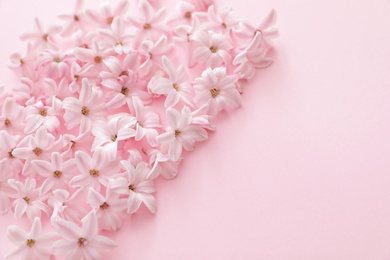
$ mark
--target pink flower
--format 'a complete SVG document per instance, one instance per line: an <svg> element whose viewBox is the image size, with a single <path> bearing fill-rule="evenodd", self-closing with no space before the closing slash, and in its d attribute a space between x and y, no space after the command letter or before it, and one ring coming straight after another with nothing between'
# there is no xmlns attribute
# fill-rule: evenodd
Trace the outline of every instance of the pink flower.
<svg viewBox="0 0 390 260"><path fill-rule="evenodd" d="M139 8L141 13L141 17L129 16L128 18L130 23L138 29L137 37L136 42L139 42L146 39L148 40L155 41L159 39L161 35L166 35L169 30L164 23L165 21L166 9L162 8L155 12L151 4L146 0L139 0Z"/></svg>
<svg viewBox="0 0 390 260"><path fill-rule="evenodd" d="M249 79L254 76L257 68L264 68L270 66L272 63L272 59L265 57L266 52L261 42L262 38L260 33L256 33L256 35L247 49L238 54L233 61L233 65L238 65L236 69L235 68L235 73L240 73L241 77Z"/></svg>
<svg viewBox="0 0 390 260"><path fill-rule="evenodd" d="M47 90L49 94L50 98L47 99L46 102L53 105L56 100L52 98L53 96L57 99L61 101L62 101L67 97L71 96L71 94L69 90L69 86L68 82L66 78L62 78L59 82L58 85L56 81L50 78L45 78L43 81L43 85ZM59 102L59 105L61 105L61 102Z"/></svg>
<svg viewBox="0 0 390 260"><path fill-rule="evenodd" d="M119 195L111 192L109 188L106 191L106 195L105 197L98 192L91 188L90 187L88 194L88 202L96 213L98 220L99 227L105 230L116 230L120 227L122 223L120 215L127 207L127 200L119 198Z"/></svg>
<svg viewBox="0 0 390 260"><path fill-rule="evenodd" d="M132 214L138 210L142 203L153 213L155 212L155 199L151 193L155 192L153 181L147 178L148 174L150 170L147 163L143 161L138 162L135 168L131 163L127 161L121 161L123 167L126 171L127 174L127 178L122 177L115 179L111 179L109 184L109 188L115 193L128 195L127 204L127 213Z"/></svg>
<svg viewBox="0 0 390 260"><path fill-rule="evenodd" d="M144 89L144 84L138 80L136 73L130 70L129 69L126 76L120 76L119 80L115 79L105 79L102 83L103 86L109 89L106 95L107 105L106 103L107 108L114 109L120 108L126 104L131 104L132 102L131 96L138 96L142 98L146 102L150 102L150 96Z"/></svg>
<svg viewBox="0 0 390 260"><path fill-rule="evenodd" d="M83 224L81 228L74 223L59 218L55 219L52 223L57 232L61 235L63 239L56 241L53 245L52 251L56 255L66 255L64 259L75 259L79 260L86 259L92 259L96 260L101 259L100 252L110 251L116 247L116 244L111 240L104 236L98 235L98 222L94 211L92 211L82 220Z"/></svg>
<svg viewBox="0 0 390 260"><path fill-rule="evenodd" d="M53 36L57 35L62 29L60 26L51 26L47 28L45 28L41 21L37 18L36 17L35 22L35 23L37 30L36 32L25 33L25 34L21 36L21 40L26 41L27 40L32 41L34 49L35 48L55 48L56 44L53 41Z"/></svg>
<svg viewBox="0 0 390 260"><path fill-rule="evenodd" d="M43 93L44 89L39 86L38 86L37 82L34 82L28 78L21 78L19 83L15 84L12 88L14 94L14 98L20 103L31 104L31 103L35 103L37 99L39 99Z"/></svg>
<svg viewBox="0 0 390 260"><path fill-rule="evenodd" d="M133 96L133 106L135 115L136 123L135 141L141 141L145 136L148 142L152 147L156 146L156 142L155 138L157 137L158 133L155 128L161 127L159 123L160 119L159 115L153 111L152 107L147 106L145 107L141 99L136 96ZM132 107L130 107L130 110L133 111Z"/></svg>
<svg viewBox="0 0 390 260"><path fill-rule="evenodd" d="M47 199L45 195L40 195L39 190L36 186L36 179L26 178L24 185L22 182L12 179L8 180L8 184L16 191L16 195L12 195L16 198L12 203L14 210L14 214L15 218L21 218L25 213L27 216L31 223L35 217L41 217L41 211L45 212L47 215L49 210L47 206L43 201Z"/></svg>
<svg viewBox="0 0 390 260"><path fill-rule="evenodd" d="M134 117L126 115L119 115L111 118L108 122L104 121L97 121L92 129L92 133L95 137L94 141L92 145L92 150L95 150L99 147L104 147L105 150L110 161L114 160L117 157L118 143L125 140L135 136L135 131L132 127L136 124L136 120Z"/></svg>
<svg viewBox="0 0 390 260"><path fill-rule="evenodd" d="M181 162L181 159L176 162L172 162L169 157L169 156L162 153L158 150L153 150L149 155L151 163L153 166L148 176L149 179L154 179L160 175L167 179L172 179L176 177L179 172L179 166Z"/></svg>
<svg viewBox="0 0 390 260"><path fill-rule="evenodd" d="M230 77L226 75L226 67L220 67L212 70L211 68L206 69L202 74L202 77L198 78L194 80L194 87L197 93L198 93L194 100L198 107L201 107L205 105L209 105L209 113L214 116L215 116L217 112L223 110L227 105L231 105L235 107L239 106L241 103L241 97L235 86L233 81Z"/></svg>
<svg viewBox="0 0 390 260"><path fill-rule="evenodd" d="M53 212L51 218L52 221L59 217L66 220L71 221L74 223L80 223L82 218L86 215L87 211L85 207L80 203L85 196L82 187L74 192L71 196L67 190L61 189L57 189L52 192L52 196L48 200L48 205L53 208Z"/></svg>
<svg viewBox="0 0 390 260"><path fill-rule="evenodd" d="M181 99L187 104L192 105L191 99L193 94L192 87L189 82L189 77L183 66L180 66L176 69L171 61L164 55L162 58L162 64L165 71L169 78L161 77L155 80L149 87L151 91L156 94L163 94L167 96L164 103L164 107L172 107L176 105Z"/></svg>
<svg viewBox="0 0 390 260"><path fill-rule="evenodd" d="M162 57L170 52L173 46L170 44L168 44L168 40L166 36L162 35L159 40L155 44L151 41L144 41L141 46L140 52L146 59L139 68L140 72L144 78L150 77L156 71L156 66L161 67L161 61Z"/></svg>
<svg viewBox="0 0 390 260"><path fill-rule="evenodd" d="M36 67L35 65L36 70L43 68L45 69L45 76L53 79L57 79L62 78L66 76L69 70L69 66L67 62L73 59L73 55L68 52L63 54L58 51L46 49L47 50L42 51L38 57L36 61Z"/></svg>
<svg viewBox="0 0 390 260"><path fill-rule="evenodd" d="M13 53L10 57L11 63L8 67L18 73L21 77L26 77L35 80L37 79L38 75L34 70L34 66L35 58L34 52L32 50L32 44L28 42L27 46L27 50L25 55L23 57L21 54L17 53Z"/></svg>
<svg viewBox="0 0 390 260"><path fill-rule="evenodd" d="M127 77L131 74L135 74L139 67L140 59L138 52L132 52L127 54L123 60L123 61L114 56L112 56L106 60L104 62L108 69L107 71L101 71L100 76L102 79L102 83L104 86L105 80L117 80L119 83L127 80L123 77Z"/></svg>
<svg viewBox="0 0 390 260"><path fill-rule="evenodd" d="M195 50L193 56L194 60L196 60L201 63L205 63L206 67L214 68L220 66L224 64L225 66L229 64L231 57L229 53L233 46L232 46L227 37L221 34L210 32L199 31L192 36L192 40L198 43L198 47Z"/></svg>
<svg viewBox="0 0 390 260"><path fill-rule="evenodd" d="M104 40L103 44L106 45L106 48L111 48L115 51L114 52L118 54L129 53L132 48L132 45L131 40L133 36L129 34L125 34L125 29L123 20L119 17L115 17L111 25L111 29L101 29L98 31L100 36Z"/></svg>
<svg viewBox="0 0 390 260"><path fill-rule="evenodd" d="M175 43L176 46L179 46L185 49L186 51L188 63L188 66L191 67L195 66L196 62L193 57L193 53L196 47L197 43L193 41L193 35L194 35L198 32L203 30L207 28L207 25L201 23L197 15L194 14L192 17L192 24L190 25L186 24L177 26L174 30L174 34L173 39Z"/></svg>
<svg viewBox="0 0 390 260"><path fill-rule="evenodd" d="M196 7L192 4L188 2L184 1L180 1L176 8L178 12L178 13L172 16L173 17L169 19L168 23L170 26L174 26L186 24L191 23L194 14L195 8Z"/></svg>
<svg viewBox="0 0 390 260"><path fill-rule="evenodd" d="M166 132L158 136L157 137L157 141L169 147L168 152L170 159L175 162L179 160L182 153L183 146L185 150L190 151L194 149L195 142L206 140L208 137L207 131L201 127L197 126L191 125L192 120L192 116L191 111L188 107L184 106L181 112L181 114L176 110L172 108L168 108L166 114L169 126Z"/></svg>
<svg viewBox="0 0 390 260"><path fill-rule="evenodd" d="M276 38L279 34L278 35L278 30L274 27L276 19L276 14L275 10L271 10L267 16L265 17L263 21L256 26L251 25L250 23L245 21L241 21L237 29L233 29L233 34L236 40L247 40L245 41L251 40L255 37L257 32L261 33L262 43L266 46L264 47L269 47L272 43L272 39Z"/></svg>
<svg viewBox="0 0 390 260"><path fill-rule="evenodd" d="M49 260L51 255L50 250L46 248L51 245L58 238L58 234L53 232L42 233L42 227L40 218L36 217L33 221L32 226L29 233L19 227L15 225L9 226L7 230L7 237L13 244L17 245L17 249L14 250L6 255L5 254L5 259L18 259L41 260Z"/></svg>
<svg viewBox="0 0 390 260"><path fill-rule="evenodd" d="M34 136L30 135L25 137L19 144L19 146L12 151L12 155L18 158L26 160L24 165L22 174L25 176L29 176L33 171L31 164L31 160L49 160L50 156L53 151L58 149L61 144L61 140L55 141L54 136L48 133L45 127L41 126L37 131Z"/></svg>
<svg viewBox="0 0 390 260"><path fill-rule="evenodd" d="M81 88L81 84L82 78L91 77L90 73L93 68L93 65L86 65L82 67L76 62L73 62L70 69L70 76L72 81L71 82L69 85L69 89L72 93L79 92Z"/></svg>
<svg viewBox="0 0 390 260"><path fill-rule="evenodd" d="M94 24L98 24L101 25L97 27L109 28L113 22L114 18L123 16L127 13L129 6L129 1L127 0L121 0L118 4L114 9L111 9L111 3L107 1L100 4L99 7L99 12L90 9L86 11L86 14L89 18Z"/></svg>
<svg viewBox="0 0 390 260"><path fill-rule="evenodd" d="M82 11L84 3L84 0L76 0L76 4L74 10L71 14L66 14L58 15L58 19L59 18L67 23L64 27L61 33L61 36L66 37L71 35L77 31L79 30L83 30L86 28L87 24L85 15Z"/></svg>
<svg viewBox="0 0 390 260"><path fill-rule="evenodd" d="M208 8L208 12L207 14L209 22L210 22L213 29L218 32L225 33L229 33L232 28L238 23L237 21L232 14L232 9L227 7L219 9L220 10L216 11L214 5L212 5Z"/></svg>
<svg viewBox="0 0 390 260"><path fill-rule="evenodd" d="M44 106L40 100L35 104L26 107L26 119L25 117L26 125L24 130L26 134L31 133L35 131L41 126L43 126L51 132L55 131L59 128L60 124L59 120L57 117L61 108L61 103L56 97L52 97L52 107Z"/></svg>
<svg viewBox="0 0 390 260"><path fill-rule="evenodd" d="M7 97L4 102L2 106L1 114L0 119L0 129L5 129L8 133L13 134L22 133L24 128L24 124L25 112L23 108L17 104L13 98L9 97Z"/></svg>
<svg viewBox="0 0 390 260"><path fill-rule="evenodd" d="M36 160L32 161L32 165L37 173L41 176L45 178L45 180L42 184L40 192L43 194L47 193L51 189L64 188L66 184L69 184L70 179L74 176L77 168L74 159L71 159L64 162L61 154L57 152L53 152L51 155L51 162L46 161L42 160Z"/></svg>
<svg viewBox="0 0 390 260"><path fill-rule="evenodd" d="M94 139L91 133L89 132L85 132L83 133L82 133L77 136L69 135L71 134L66 134L62 137L63 143L65 150L62 155L65 157L69 158L73 158L75 152L80 150L85 152L89 152L91 149L91 143L92 143Z"/></svg>
<svg viewBox="0 0 390 260"><path fill-rule="evenodd" d="M75 152L75 157L77 166L82 173L72 178L70 182L70 186L75 187L93 187L95 190L100 191L101 184L102 185L107 187L110 177L114 175L119 173L120 167L117 161L110 161L106 153L103 148L97 148L93 154L92 158L84 152L80 151Z"/></svg>
<svg viewBox="0 0 390 260"><path fill-rule="evenodd" d="M88 79L83 78L82 82L82 86L80 94L78 99L71 97L69 97L64 100L62 105L65 110L64 119L66 123L67 128L71 129L80 124L79 132L83 133L90 130L94 122L104 119L106 113L105 109L105 105L101 102L102 96L102 92L98 87L90 86Z"/></svg>
<svg viewBox="0 0 390 260"><path fill-rule="evenodd" d="M21 172L23 168L24 163L21 159L15 158L13 154L12 154L18 143L20 138L20 136L15 135L11 135L6 131L1 129L0 134L0 155L1 161L5 161L3 163L4 167L7 166L7 168L0 167L1 170L3 171L5 175L11 174L15 176ZM9 170L4 170L7 169Z"/></svg>
<svg viewBox="0 0 390 260"><path fill-rule="evenodd" d="M7 214L10 207L10 196L15 197L14 192L15 194L15 190L8 184L8 180L14 178L16 178L15 177L14 173L10 170L10 166L7 161L8 160L4 159L0 161L0 170L1 168L0 175L0 215L4 215Z"/></svg>
<svg viewBox="0 0 390 260"><path fill-rule="evenodd" d="M87 64L92 66L91 71L94 71L95 73L99 72L104 69L106 69L106 65L105 67L104 62L108 57L108 51L104 49L100 48L97 41L92 42L92 49L77 47L74 50L74 54L77 59Z"/></svg>
<svg viewBox="0 0 390 260"><path fill-rule="evenodd" d="M198 9L196 10L203 11L207 11L210 5L213 5L215 1L213 0L187 0L191 3L195 5L194 6Z"/></svg>

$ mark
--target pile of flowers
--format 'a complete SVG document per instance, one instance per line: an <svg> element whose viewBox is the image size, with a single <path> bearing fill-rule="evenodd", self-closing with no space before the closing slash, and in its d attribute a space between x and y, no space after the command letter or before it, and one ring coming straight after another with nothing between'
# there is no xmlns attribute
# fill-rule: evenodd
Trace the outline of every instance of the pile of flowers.
<svg viewBox="0 0 390 260"><path fill-rule="evenodd" d="M213 0L182 0L169 15L157 0L140 0L130 13L128 0L123 0L114 5L109 2L102 4L98 10L84 9L82 0L77 0L74 11L58 17L64 21L62 26L46 26L37 18L33 32L23 34L22 39L28 42L26 54L12 54L10 67L17 73L20 80L16 85L1 88L0 145L0 214L5 215L11 208L15 218L27 217L33 223L29 232L14 225L8 228L7 237L18 247L4 257L8 259L49 259L51 255L65 255L66 259L99 259L101 251L111 251L116 245L112 240L99 234L100 230L116 230L143 205L154 214L156 208L154 180L161 177L172 180L177 174L184 154L193 150L197 142L207 140L209 131L216 130L213 121L219 112L227 108L240 106L244 84L255 75L256 69L268 67L273 62L267 55L273 40L278 34L274 24L277 15L272 10L258 26L235 18L230 8L216 8ZM43 219L49 220L53 232L41 233Z"/></svg>

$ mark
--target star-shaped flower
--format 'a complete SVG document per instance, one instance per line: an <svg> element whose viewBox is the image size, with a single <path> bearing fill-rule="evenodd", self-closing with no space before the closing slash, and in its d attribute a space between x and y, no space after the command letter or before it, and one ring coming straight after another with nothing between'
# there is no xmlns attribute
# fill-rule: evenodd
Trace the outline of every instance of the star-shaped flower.
<svg viewBox="0 0 390 260"><path fill-rule="evenodd" d="M162 56L162 64L165 71L169 78L161 77L157 78L149 87L151 92L157 94L163 94L167 96L164 103L164 107L172 107L176 105L181 99L187 104L192 105L191 99L193 94L193 89L189 82L189 77L183 66L176 68L170 60L166 56Z"/></svg>
<svg viewBox="0 0 390 260"><path fill-rule="evenodd" d="M73 97L69 97L64 100L62 105L65 110L64 119L68 128L71 129L80 124L79 132L83 133L90 130L92 126L93 122L103 119L106 113L105 106L101 101L102 97L102 93L100 89L94 86L90 86L88 79L84 78L82 81L82 86L80 94L78 99Z"/></svg>
<svg viewBox="0 0 390 260"><path fill-rule="evenodd" d="M110 251L116 247L116 245L111 239L98 234L98 221L95 212L91 211L82 221L83 225L80 227L72 222L58 218L52 221L52 223L57 232L61 235L63 239L56 241L53 245L52 251L56 255L65 255L65 259L90 260L97 260L101 259L100 252Z"/></svg>
<svg viewBox="0 0 390 260"><path fill-rule="evenodd" d="M46 28L38 18L35 18L35 23L37 31L35 32L26 33L20 37L22 40L27 41L27 40L32 42L34 48L54 48L57 46L56 45L53 41L53 36L57 35L62 29L60 26L51 26L47 28Z"/></svg>
<svg viewBox="0 0 390 260"><path fill-rule="evenodd" d="M75 152L75 157L77 166L81 172L81 174L73 177L69 184L73 187L93 187L95 190L100 191L101 184L102 185L107 187L110 177L114 175L119 173L120 166L117 161L109 161L108 156L103 148L97 148L93 154L92 159L87 153L80 151Z"/></svg>
<svg viewBox="0 0 390 260"><path fill-rule="evenodd" d="M229 52L233 47L229 40L225 35L217 33L210 31L208 32L200 31L192 36L192 40L198 43L198 46L195 50L193 57L196 60L201 63L205 63L206 67L215 68L224 64L226 66L228 65L231 59L231 56Z"/></svg>
<svg viewBox="0 0 390 260"><path fill-rule="evenodd" d="M266 52L264 46L261 44L262 40L261 33L257 32L251 43L248 48L238 54L233 61L233 65L236 65L235 73L240 73L242 78L246 78L248 79L252 78L255 74L257 68L264 68L270 66L273 62L271 58L265 57Z"/></svg>
<svg viewBox="0 0 390 260"><path fill-rule="evenodd" d="M14 213L15 218L21 218L25 213L29 219L32 223L35 217L40 217L42 211L48 214L48 209L47 205L42 202L46 199L46 195L40 195L39 188L36 188L36 180L31 178L26 179L24 185L22 182L12 179L8 180L8 184L16 191L15 198L17 199L13 201Z"/></svg>
<svg viewBox="0 0 390 260"><path fill-rule="evenodd" d="M115 194L108 188L106 191L106 195L105 197L101 194L90 187L88 194L88 202L95 211L98 219L99 227L105 230L116 230L120 227L122 223L120 215L127 207L127 200L123 198L119 198L119 194Z"/></svg>
<svg viewBox="0 0 390 260"><path fill-rule="evenodd" d="M194 88L198 94L197 95L194 100L198 107L201 107L205 105L209 105L209 113L214 116L218 113L216 112L223 110L227 105L231 105L235 107L239 106L241 103L241 96L238 91L235 87L233 80L226 74L226 67L219 67L214 69L208 68L203 72L201 77L194 80Z"/></svg>
<svg viewBox="0 0 390 260"><path fill-rule="evenodd" d="M135 168L131 163L127 161L121 161L123 167L126 171L128 178L122 177L110 180L109 187L114 193L128 195L127 204L127 213L132 214L138 210L142 203L153 213L155 212L155 199L151 193L155 192L153 181L147 178L150 170L147 163L143 161L138 162Z"/></svg>
<svg viewBox="0 0 390 260"><path fill-rule="evenodd" d="M199 126L192 125L192 116L191 111L188 107L184 106L180 114L177 110L172 108L168 108L166 114L169 126L166 132L158 136L157 137L157 141L169 147L168 154L171 160L175 162L179 160L182 153L183 146L185 150L190 151L194 149L195 142L206 140L208 137L207 131L203 128Z"/></svg>
<svg viewBox="0 0 390 260"><path fill-rule="evenodd" d="M47 260L51 259L50 258L51 252L47 247L51 245L55 240L59 238L58 234L53 232L42 233L42 226L40 218L36 217L33 222L29 233L18 226L14 225L9 226L7 230L7 236L10 241L18 247L11 252L5 255L5 259Z"/></svg>

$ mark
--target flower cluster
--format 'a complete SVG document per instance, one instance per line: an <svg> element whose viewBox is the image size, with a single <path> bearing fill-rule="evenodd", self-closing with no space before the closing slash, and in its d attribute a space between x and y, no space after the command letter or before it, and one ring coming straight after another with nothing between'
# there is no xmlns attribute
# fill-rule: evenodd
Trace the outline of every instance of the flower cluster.
<svg viewBox="0 0 390 260"><path fill-rule="evenodd" d="M46 26L37 18L32 32L23 35L21 39L27 41L27 52L23 55L16 53L11 56L11 68L20 76L20 81L9 89L1 87L0 144L0 213L5 215L11 208L15 218L27 217L33 223L29 233L16 226L9 226L7 237L18 247L5 258L28 259L49 259L50 255L66 255L66 259L100 259L99 252L112 250L116 244L108 238L100 235L98 230L117 230L123 221L144 206L154 214L156 208L154 180L161 176L168 179L174 178L185 153L193 150L197 142L207 140L209 131L215 130L214 119L219 112L227 108L240 106L243 85L255 75L256 69L269 66L273 61L267 56L273 40L278 34L274 24L276 16L274 10L257 26L235 18L230 8L216 8L213 0L185 0L180 2L175 13L168 16L167 9L161 8L157 0L138 0L137 16L129 15L129 1L122 0L115 6L108 2L102 4L98 10L84 9L83 0L77 0L74 11L58 17L65 22L60 26ZM49 219L54 233L41 233L41 219Z"/></svg>

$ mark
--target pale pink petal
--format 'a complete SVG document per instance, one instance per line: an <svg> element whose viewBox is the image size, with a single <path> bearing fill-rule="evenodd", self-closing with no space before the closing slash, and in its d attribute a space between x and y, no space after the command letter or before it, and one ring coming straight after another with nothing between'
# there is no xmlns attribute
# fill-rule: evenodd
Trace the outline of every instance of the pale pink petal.
<svg viewBox="0 0 390 260"><path fill-rule="evenodd" d="M81 233L81 229L75 223L61 219L62 218L57 218L53 220L52 224L53 226L60 235L67 239L74 240L77 242L77 238L79 238Z"/></svg>
<svg viewBox="0 0 390 260"><path fill-rule="evenodd" d="M8 227L7 232L7 238L13 243L17 245L24 245L27 238L27 232L18 226L14 225L12 225Z"/></svg>

